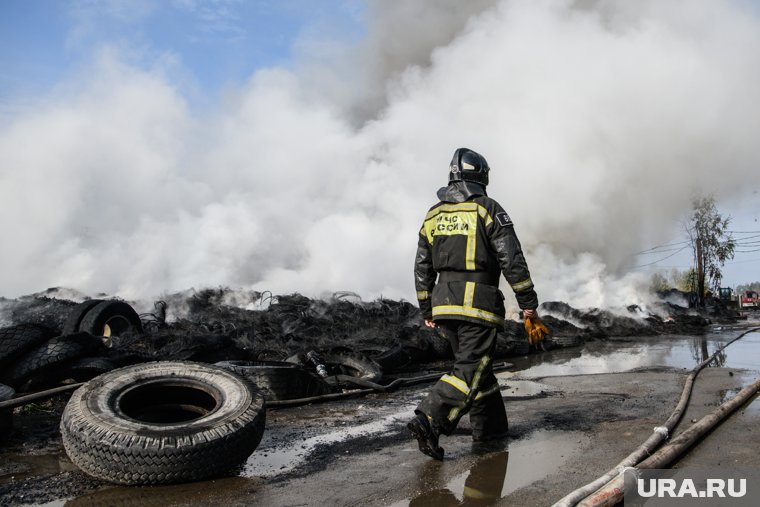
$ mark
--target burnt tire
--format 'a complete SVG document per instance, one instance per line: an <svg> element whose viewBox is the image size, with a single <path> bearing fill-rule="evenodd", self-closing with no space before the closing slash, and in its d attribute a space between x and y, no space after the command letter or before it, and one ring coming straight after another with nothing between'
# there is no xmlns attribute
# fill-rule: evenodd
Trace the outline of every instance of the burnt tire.
<svg viewBox="0 0 760 507"><path fill-rule="evenodd" d="M512 354L518 356L527 355L530 351L530 344L526 337L526 339L522 339L515 342L515 345Z"/></svg>
<svg viewBox="0 0 760 507"><path fill-rule="evenodd" d="M0 440L4 439L12 426L13 411L10 407L5 409L0 409ZM9 386L0 383L0 402L7 401L13 398L15 394L15 390Z"/></svg>
<svg viewBox="0 0 760 507"><path fill-rule="evenodd" d="M552 347L560 348L575 347L580 346L583 342L582 337L575 335L571 336L551 336L545 340L550 343Z"/></svg>
<svg viewBox="0 0 760 507"><path fill-rule="evenodd" d="M56 367L44 372L38 372L31 377L27 383L30 389L36 389L58 384L66 380L73 380L76 382L85 382L90 380L97 376L116 369L116 364L110 360L104 357L83 357L70 361L66 362Z"/></svg>
<svg viewBox="0 0 760 507"><path fill-rule="evenodd" d="M388 373L398 369L403 368L411 363L411 357L401 345L396 345L396 346L381 352L371 355L370 358L378 364L384 373Z"/></svg>
<svg viewBox="0 0 760 507"><path fill-rule="evenodd" d="M84 317L90 310L103 301L102 299L93 299L91 300L83 301L71 309L65 322L62 329L62 334L72 334L80 331L79 327Z"/></svg>
<svg viewBox="0 0 760 507"><path fill-rule="evenodd" d="M19 356L27 350L55 336L56 332L50 328L37 324L26 324L26 323L0 329L0 371L7 369L6 365L11 363L15 357Z"/></svg>
<svg viewBox="0 0 760 507"><path fill-rule="evenodd" d="M383 371L379 364L365 355L355 351L346 347L339 347L329 351L322 351L318 352L318 357L322 364L326 366L329 375L348 375L363 380L375 383L379 383L383 376ZM300 353L290 357L285 361L305 366L310 366L306 358L306 354Z"/></svg>
<svg viewBox="0 0 760 507"><path fill-rule="evenodd" d="M220 367L190 362L155 362L125 367L99 376L75 391L64 410L60 426L65 450L72 461L86 473L100 479L124 485L161 484L195 481L218 476L241 464L257 447L264 431L265 419L264 397L249 381Z"/></svg>
<svg viewBox="0 0 760 507"><path fill-rule="evenodd" d="M328 385L320 378L312 374L303 367L293 363L278 361L222 361L214 364L246 378L261 390L267 400L288 400L322 395L331 391Z"/></svg>
<svg viewBox="0 0 760 507"><path fill-rule="evenodd" d="M79 332L74 334L55 337L29 351L17 359L14 364L4 372L0 378L4 382L16 388L21 387L25 382L35 376L46 376L46 372L51 372L63 364L96 352L102 348L102 343L100 339L88 333Z"/></svg>
<svg viewBox="0 0 760 507"><path fill-rule="evenodd" d="M142 324L136 311L127 303L123 301L113 300L106 300L98 303L87 312L82 319L79 325L79 330L90 333L97 336L118 336L126 332L142 332Z"/></svg>
<svg viewBox="0 0 760 507"><path fill-rule="evenodd" d="M450 342L443 336L434 330L421 330L421 334L426 338L430 345L430 349L433 354L435 359L454 359L454 354Z"/></svg>

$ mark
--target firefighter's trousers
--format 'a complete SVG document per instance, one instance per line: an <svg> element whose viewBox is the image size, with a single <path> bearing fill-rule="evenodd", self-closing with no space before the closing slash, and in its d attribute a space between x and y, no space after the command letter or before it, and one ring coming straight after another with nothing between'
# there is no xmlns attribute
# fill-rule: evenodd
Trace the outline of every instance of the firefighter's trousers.
<svg viewBox="0 0 760 507"><path fill-rule="evenodd" d="M496 342L496 329L464 321L450 320L438 320L438 332L448 340L454 352L455 361L452 372L442 376L416 410L432 418L432 423L441 434L450 435L456 427L461 417L469 412L473 431L473 437L478 439L507 432L507 418L498 383L492 369L492 356Z"/></svg>

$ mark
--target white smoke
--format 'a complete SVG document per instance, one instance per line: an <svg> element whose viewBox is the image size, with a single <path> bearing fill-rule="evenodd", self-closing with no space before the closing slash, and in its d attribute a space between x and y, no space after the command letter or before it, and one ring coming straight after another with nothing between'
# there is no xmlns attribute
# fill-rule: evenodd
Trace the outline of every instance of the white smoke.
<svg viewBox="0 0 760 507"><path fill-rule="evenodd" d="M629 274L637 259L630 254L671 238L695 191L713 191L720 202L758 183L760 112L760 21L743 1L487 1L451 2L369 2L366 38L359 46L326 47L307 36L299 42L297 70L273 68L258 70L243 87L228 92L214 112L194 112L173 79L175 62L148 70L129 64L118 50L102 50L90 69L35 104L3 118L0 128L0 199L6 214L0 226L0 293L10 297L56 285L143 299L167 292L221 285L314 295L333 290L351 290L367 297L413 298L412 263L421 220L445 177L452 150L463 145L484 153L493 170L488 193L503 205L515 221L541 300L563 300L577 307L643 303L643 275Z"/></svg>

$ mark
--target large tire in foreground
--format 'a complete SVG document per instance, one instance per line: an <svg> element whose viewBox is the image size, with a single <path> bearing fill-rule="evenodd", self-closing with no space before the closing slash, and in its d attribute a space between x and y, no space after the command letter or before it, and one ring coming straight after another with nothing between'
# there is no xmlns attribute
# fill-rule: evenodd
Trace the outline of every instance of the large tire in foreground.
<svg viewBox="0 0 760 507"><path fill-rule="evenodd" d="M196 481L220 475L241 464L256 448L262 437L265 421L264 397L250 382L220 367L188 362L155 362L125 367L99 376L75 391L63 412L61 427L64 447L71 460L85 472L97 478L123 485L160 484Z"/></svg>
<svg viewBox="0 0 760 507"><path fill-rule="evenodd" d="M311 397L325 394L331 391L327 383L301 366L293 363L278 361L222 361L214 364L229 370L250 380L262 391L267 400L286 400Z"/></svg>

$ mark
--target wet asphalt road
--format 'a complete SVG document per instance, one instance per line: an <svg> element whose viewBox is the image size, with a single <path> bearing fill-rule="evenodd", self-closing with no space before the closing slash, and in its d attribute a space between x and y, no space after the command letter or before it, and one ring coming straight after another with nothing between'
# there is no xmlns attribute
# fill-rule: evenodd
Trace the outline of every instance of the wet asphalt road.
<svg viewBox="0 0 760 507"><path fill-rule="evenodd" d="M739 329L720 329L705 337L676 336L631 338L589 343L582 347L511 359L516 370L498 374L510 421L510 439L497 445L473 445L466 417L455 435L441 440L447 456L441 464L422 455L403 427L429 385L347 401L269 411L264 440L235 477L191 484L148 488L117 487L87 478L72 465L61 449L59 436L45 439L43 435L15 440L0 455L0 504L5 505L288 505L549 505L569 492L606 472L649 436L653 427L661 424L673 410L687 372L722 343L739 334ZM726 350L721 366L704 370L697 379L692 401L679 430L711 411L738 388L754 380L760 372L760 334L752 333ZM760 449L760 402L754 400L689 452L677 466L760 466L760 457L751 449ZM55 406L49 414L24 413L16 417L20 432L42 432L55 418Z"/></svg>

